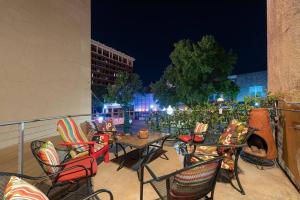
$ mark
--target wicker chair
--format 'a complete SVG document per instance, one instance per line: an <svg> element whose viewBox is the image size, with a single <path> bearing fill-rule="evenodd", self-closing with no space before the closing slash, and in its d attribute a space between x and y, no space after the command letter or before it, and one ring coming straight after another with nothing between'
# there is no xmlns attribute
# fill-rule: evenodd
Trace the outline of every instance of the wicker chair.
<svg viewBox="0 0 300 200"><path fill-rule="evenodd" d="M45 174L51 179L52 186L48 189L47 196L53 188L64 185L69 184L76 184L83 179L87 179L96 175L97 169L97 164L94 158L90 156L85 156L74 159L65 159L58 165L52 165L44 162L39 156L39 151L42 146L46 142L36 140L31 143L31 150L34 156L38 162ZM56 171L55 173L49 172L48 167L52 167ZM55 149L59 152L61 150ZM60 153L57 154L61 155ZM69 156L66 157L69 158Z"/></svg>
<svg viewBox="0 0 300 200"><path fill-rule="evenodd" d="M8 182L10 181L11 176L15 176L20 178L23 179L30 181L30 183L34 181L41 181L47 178L47 176L34 177L20 174L14 173L0 172L0 199L3 199L4 195L4 191ZM99 200L101 199L97 196L101 193L105 193L109 195L110 199L111 200L113 200L113 194L108 190L104 189L100 189L94 192L91 190L89 190L87 194L84 194L76 192L76 191L69 194L63 197L58 198L61 199L66 200L70 199L74 200L78 199L85 200ZM40 184L36 184L35 187L36 187Z"/></svg>
<svg viewBox="0 0 300 200"><path fill-rule="evenodd" d="M159 199L170 200L194 200L204 198L209 199L213 199L216 181L223 157L217 157L207 161L199 162L195 164L187 166L181 169L168 174L163 176L157 177L151 168L147 164L152 158L156 152L154 152L149 154L149 156L145 161L141 162L141 166L139 168L138 176L140 183L140 199L143 200L143 186L146 184L150 184L159 196ZM151 175L151 179L144 181L144 168ZM210 194L210 197L207 196Z"/></svg>

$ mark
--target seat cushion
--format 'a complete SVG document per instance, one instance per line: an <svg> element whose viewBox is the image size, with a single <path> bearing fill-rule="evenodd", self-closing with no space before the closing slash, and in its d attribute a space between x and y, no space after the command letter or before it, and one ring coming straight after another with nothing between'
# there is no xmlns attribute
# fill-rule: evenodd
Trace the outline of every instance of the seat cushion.
<svg viewBox="0 0 300 200"><path fill-rule="evenodd" d="M186 143L190 142L192 140L192 136L188 135L182 135L178 137L178 139ZM197 135L195 135L194 142L203 142L204 140L203 136Z"/></svg>
<svg viewBox="0 0 300 200"><path fill-rule="evenodd" d="M89 151L81 152L77 152L76 150L72 150L71 149L70 154L72 158L77 158L88 155L89 153ZM108 144L102 143L101 144L95 143L94 146L94 153L96 154L103 149L107 147L106 146L108 147ZM95 157L96 159L99 157Z"/></svg>
<svg viewBox="0 0 300 200"><path fill-rule="evenodd" d="M219 139L219 144L227 145L232 144L240 144L243 142L247 135L248 131L248 129L245 123L240 122L237 120L232 120L229 124L227 128L225 130L221 135Z"/></svg>
<svg viewBox="0 0 300 200"><path fill-rule="evenodd" d="M66 169L74 167L73 169L65 171L59 174L57 181L58 182L64 182L78 179L83 178L88 176L92 176L96 174L97 170L97 163L95 159L94 160L93 158L91 163L91 158L87 156L83 157L81 157L73 159L63 164L66 166L62 169L66 170ZM87 171L83 168L78 166L84 166L87 170Z"/></svg>
<svg viewBox="0 0 300 200"><path fill-rule="evenodd" d="M12 176L7 184L4 192L4 196L3 200L48 200L48 197L44 194L38 189L34 186L19 178L15 176Z"/></svg>
<svg viewBox="0 0 300 200"><path fill-rule="evenodd" d="M227 152L221 153L217 147L218 146L197 146L195 151L195 155L204 161L209 160L216 157L220 155L222 155L225 157L222 162L221 167L223 169L229 170L232 171L234 170L234 165L233 154L231 151L231 149L226 149ZM191 160L192 163L198 162L198 160L196 158L192 157ZM188 152L192 152L192 147L188 147Z"/></svg>
<svg viewBox="0 0 300 200"><path fill-rule="evenodd" d="M58 154L54 146L51 141L48 141L44 143L39 150L37 155L44 163L52 165L59 165L60 163L59 155ZM45 170L49 173L53 173L57 172L60 168L59 167L55 167L44 165L45 166Z"/></svg>

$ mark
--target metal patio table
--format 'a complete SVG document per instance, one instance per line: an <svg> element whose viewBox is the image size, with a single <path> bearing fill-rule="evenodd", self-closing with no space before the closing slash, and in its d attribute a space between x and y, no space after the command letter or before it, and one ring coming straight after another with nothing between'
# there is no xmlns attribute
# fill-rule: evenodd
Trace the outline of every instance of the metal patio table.
<svg viewBox="0 0 300 200"><path fill-rule="evenodd" d="M163 150L163 145L166 140L170 135L166 133L153 132L149 132L149 137L145 139L141 139L136 135L126 135L122 136L118 139L115 141L116 147L116 156L118 159L118 147L119 147L123 150L124 154L124 159L121 161L119 166L117 170L119 170L124 167L124 163L130 158L127 153L125 149L126 146L129 146L130 148L134 148L139 151L138 152L138 157L133 159L139 160L149 153L150 146L151 147L157 148L157 152ZM168 158L165 153L163 153L164 159L168 159Z"/></svg>

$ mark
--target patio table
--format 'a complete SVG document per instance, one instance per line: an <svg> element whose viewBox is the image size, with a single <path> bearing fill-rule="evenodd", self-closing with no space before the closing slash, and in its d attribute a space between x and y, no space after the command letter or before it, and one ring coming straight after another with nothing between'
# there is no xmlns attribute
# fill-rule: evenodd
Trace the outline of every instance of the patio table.
<svg viewBox="0 0 300 200"><path fill-rule="evenodd" d="M122 136L115 141L116 147L116 157L118 157L118 146L121 147L124 153L124 159L121 161L119 166L117 170L119 170L123 168L124 164L129 157L126 151L124 146L129 146L130 148L134 148L138 150L138 157L134 159L141 160L139 159L143 158L143 155L146 151L146 155L148 154L149 150L150 147L154 147L159 149L157 150L162 152L164 143L166 140L170 135L165 133L154 132L150 132L152 133L149 133L149 137L145 139L141 139L136 135L126 135ZM163 152L163 154L166 160L167 159L169 158Z"/></svg>

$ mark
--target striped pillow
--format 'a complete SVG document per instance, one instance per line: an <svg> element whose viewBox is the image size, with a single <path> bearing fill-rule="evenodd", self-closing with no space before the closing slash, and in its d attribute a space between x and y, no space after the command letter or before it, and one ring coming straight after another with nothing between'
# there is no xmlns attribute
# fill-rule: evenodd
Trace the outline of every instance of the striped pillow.
<svg viewBox="0 0 300 200"><path fill-rule="evenodd" d="M72 118L64 118L60 120L59 120L57 124L57 130L61 136L64 142L75 142L73 143L80 142L88 142L88 140L82 131L77 126L75 122ZM88 151L89 148L88 145L75 145L72 147L76 148L76 151L79 152Z"/></svg>
<svg viewBox="0 0 300 200"><path fill-rule="evenodd" d="M186 196L193 196L193 195L197 196L200 194L204 194L208 192L211 187L212 180L214 177L217 169L218 163L216 162L212 162L214 163L210 163L199 166L183 172L176 175L174 178L173 184L171 186L171 192L173 195Z"/></svg>
<svg viewBox="0 0 300 200"><path fill-rule="evenodd" d="M38 155L39 157L44 163L52 165L59 165L60 163L59 155L58 154L52 142L48 141L42 145L38 152ZM45 165L45 170L49 173L54 173L58 171L59 169L59 167L53 167Z"/></svg>
<svg viewBox="0 0 300 200"><path fill-rule="evenodd" d="M205 124L198 122L197 121L196 126L194 130L194 133L197 134L203 133L207 131L208 125L209 124Z"/></svg>
<svg viewBox="0 0 300 200"><path fill-rule="evenodd" d="M13 176L12 176L6 187L4 191L4 196L3 200L48 200L48 197L44 195L41 191L32 185L21 179L17 177Z"/></svg>

